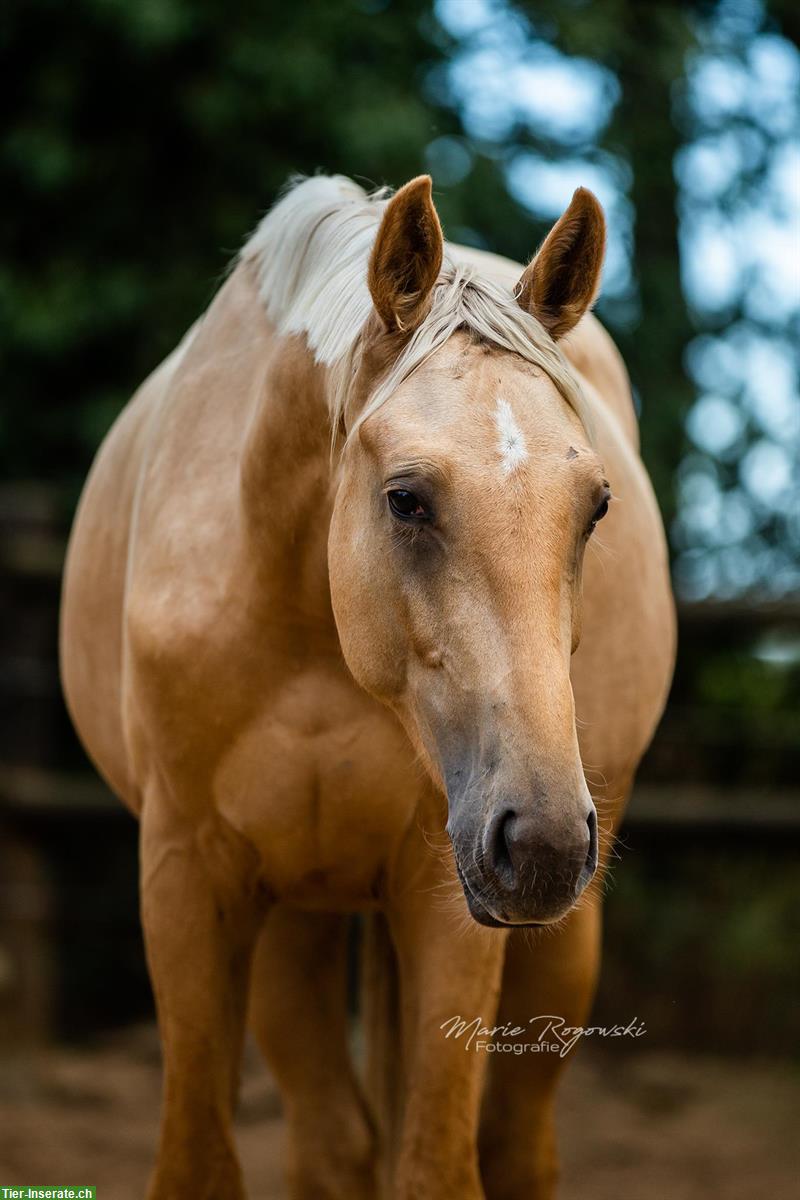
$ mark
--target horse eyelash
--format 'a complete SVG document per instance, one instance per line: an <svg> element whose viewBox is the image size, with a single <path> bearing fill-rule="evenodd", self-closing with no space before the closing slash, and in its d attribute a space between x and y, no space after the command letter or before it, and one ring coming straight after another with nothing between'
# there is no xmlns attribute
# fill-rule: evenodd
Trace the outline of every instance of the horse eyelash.
<svg viewBox="0 0 800 1200"><path fill-rule="evenodd" d="M414 543L424 532L425 526L421 524L415 524L411 522L403 523L399 521L394 521L392 531L392 539L396 547L406 547Z"/></svg>

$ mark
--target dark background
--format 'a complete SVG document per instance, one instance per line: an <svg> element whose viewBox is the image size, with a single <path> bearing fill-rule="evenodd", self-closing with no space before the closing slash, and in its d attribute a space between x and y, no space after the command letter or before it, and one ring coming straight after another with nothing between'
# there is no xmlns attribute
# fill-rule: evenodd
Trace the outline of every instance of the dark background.
<svg viewBox="0 0 800 1200"><path fill-rule="evenodd" d="M474 0L246 2L207 0L11 0L0 18L4 128L1 153L0 353L2 357L0 611L0 1010L4 1045L15 1048L83 1038L151 1013L136 911L136 828L89 772L63 712L55 669L58 578L71 513L97 445L127 398L208 303L230 259L290 175L321 169L393 186L427 169L448 235L526 261L579 182L596 188L610 215L610 259L598 312L624 351L640 409L644 452L669 530L680 610L681 651L669 710L642 772L609 887L606 959L596 1014L617 1020L621 1009L647 1022L651 1045L737 1055L793 1056L798 1046L800 643L800 516L797 481L800 428L796 352L800 301L797 5L779 1L546 0L530 5Z"/></svg>

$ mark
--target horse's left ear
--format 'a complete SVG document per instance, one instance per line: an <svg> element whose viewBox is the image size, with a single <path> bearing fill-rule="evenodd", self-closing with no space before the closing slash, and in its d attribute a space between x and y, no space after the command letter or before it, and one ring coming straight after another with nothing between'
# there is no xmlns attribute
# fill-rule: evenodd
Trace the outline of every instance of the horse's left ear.
<svg viewBox="0 0 800 1200"><path fill-rule="evenodd" d="M603 211L594 194L585 188L577 188L569 206L550 232L538 252L521 277L517 289L518 303L544 326L555 341L569 333L591 305L597 293L605 249L606 227Z"/></svg>
<svg viewBox="0 0 800 1200"><path fill-rule="evenodd" d="M424 318L429 297L441 269L443 254L443 235L432 197L432 180L428 175L415 178L400 189L387 205L369 263L368 284L374 305L386 328L391 331L413 329Z"/></svg>

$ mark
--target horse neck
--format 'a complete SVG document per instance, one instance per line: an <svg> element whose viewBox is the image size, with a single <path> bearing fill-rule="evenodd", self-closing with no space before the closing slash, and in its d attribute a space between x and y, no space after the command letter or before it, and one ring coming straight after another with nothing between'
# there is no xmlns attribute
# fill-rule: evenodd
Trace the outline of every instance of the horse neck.
<svg viewBox="0 0 800 1200"><path fill-rule="evenodd" d="M245 536L246 569L258 603L259 599L269 611L292 615L335 636L328 581L327 540L335 489L327 397L328 371L314 362L303 337L280 337L266 320L259 297L253 298L258 307L260 358L256 396L241 455L240 498Z"/></svg>

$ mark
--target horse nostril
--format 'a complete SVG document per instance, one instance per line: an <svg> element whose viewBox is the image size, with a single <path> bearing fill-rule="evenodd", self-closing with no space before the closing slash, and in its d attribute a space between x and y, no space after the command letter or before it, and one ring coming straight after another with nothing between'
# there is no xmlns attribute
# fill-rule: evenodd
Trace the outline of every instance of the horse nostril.
<svg viewBox="0 0 800 1200"><path fill-rule="evenodd" d="M510 888L514 887L516 874L512 850L513 842L513 824L517 815L513 809L507 809L496 816L489 825L486 849L489 864L503 886Z"/></svg>
<svg viewBox="0 0 800 1200"><path fill-rule="evenodd" d="M588 873L589 877L594 874L597 866L598 858L598 843L597 820L596 810L593 805L587 817L587 824L589 831L589 847L584 868L584 872Z"/></svg>

